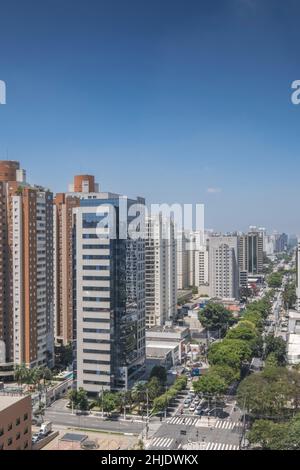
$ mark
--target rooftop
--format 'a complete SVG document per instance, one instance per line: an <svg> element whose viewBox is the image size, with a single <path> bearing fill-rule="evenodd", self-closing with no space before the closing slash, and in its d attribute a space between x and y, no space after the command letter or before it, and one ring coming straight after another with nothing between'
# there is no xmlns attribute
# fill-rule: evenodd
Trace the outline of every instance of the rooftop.
<svg viewBox="0 0 300 470"><path fill-rule="evenodd" d="M174 325L170 326L165 325L163 326L155 326L146 331L148 332L146 333L155 333L153 332L162 333L164 332L169 333L178 333L187 330L187 327L178 326Z"/></svg>
<svg viewBox="0 0 300 470"><path fill-rule="evenodd" d="M289 318L292 319L300 319L300 312L295 311L293 310L289 310Z"/></svg>
<svg viewBox="0 0 300 470"><path fill-rule="evenodd" d="M4 395L0 394L0 412L11 406L20 401L26 396L22 395Z"/></svg>

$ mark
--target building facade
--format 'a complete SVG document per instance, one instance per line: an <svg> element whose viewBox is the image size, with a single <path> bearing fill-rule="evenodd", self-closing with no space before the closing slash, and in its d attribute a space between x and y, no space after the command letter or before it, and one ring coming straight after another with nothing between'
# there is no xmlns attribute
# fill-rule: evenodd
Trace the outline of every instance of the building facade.
<svg viewBox="0 0 300 470"><path fill-rule="evenodd" d="M209 238L209 284L210 296L222 299L235 299L239 298L239 279L238 256L238 236L213 236Z"/></svg>
<svg viewBox="0 0 300 470"><path fill-rule="evenodd" d="M32 404L30 395L25 396L0 395L0 450L31 450L31 416Z"/></svg>
<svg viewBox="0 0 300 470"><path fill-rule="evenodd" d="M204 246L199 249L195 251L195 286L199 287L208 285L209 281L209 258L208 247Z"/></svg>
<svg viewBox="0 0 300 470"><path fill-rule="evenodd" d="M73 210L75 217L75 259L76 281L75 303L76 307L77 387L82 387L92 396L97 396L104 390L126 390L144 373L145 355L145 242L143 236L133 239L129 238L126 229L124 238L124 225L131 223L133 218L129 215L129 208L135 204L144 204L144 199L131 200L115 194L114 193L73 193L80 198L80 205Z"/></svg>
<svg viewBox="0 0 300 470"><path fill-rule="evenodd" d="M73 254L74 246L74 218L73 209L79 206L79 198L68 194L61 193L56 195L54 203L54 299L55 339L58 344L67 345L75 339L74 312L74 284L75 280L74 271L74 259Z"/></svg>
<svg viewBox="0 0 300 470"><path fill-rule="evenodd" d="M239 267L241 271L246 271L250 275L257 275L263 273L263 258L264 236L262 231L252 227L247 234L243 234L239 236L239 254L238 252Z"/></svg>
<svg viewBox="0 0 300 470"><path fill-rule="evenodd" d="M189 285L190 278L189 275L189 241L184 231L177 234L177 286L178 290L188 289Z"/></svg>
<svg viewBox="0 0 300 470"><path fill-rule="evenodd" d="M24 363L29 367L40 365L47 365L51 367L54 365L53 304L53 197L51 192L39 186L32 186L26 183L24 171L20 170L18 162L0 161L2 213L2 240L1 244L2 258L2 287L3 291L2 326L2 339L5 345L5 363L18 364Z"/></svg>
<svg viewBox="0 0 300 470"><path fill-rule="evenodd" d="M175 318L177 307L177 271L176 267L177 263L177 242L175 238L174 220L157 215L146 218L146 230L145 261L145 289L146 311L146 325L148 329L154 326L161 326Z"/></svg>

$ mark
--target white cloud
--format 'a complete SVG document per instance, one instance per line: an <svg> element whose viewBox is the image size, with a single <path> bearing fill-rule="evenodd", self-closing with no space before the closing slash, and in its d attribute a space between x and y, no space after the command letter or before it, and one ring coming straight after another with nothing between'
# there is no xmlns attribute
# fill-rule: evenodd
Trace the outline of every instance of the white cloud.
<svg viewBox="0 0 300 470"><path fill-rule="evenodd" d="M219 193L223 190L220 188L214 187L210 187L208 188L207 189L207 193L213 194L218 193Z"/></svg>

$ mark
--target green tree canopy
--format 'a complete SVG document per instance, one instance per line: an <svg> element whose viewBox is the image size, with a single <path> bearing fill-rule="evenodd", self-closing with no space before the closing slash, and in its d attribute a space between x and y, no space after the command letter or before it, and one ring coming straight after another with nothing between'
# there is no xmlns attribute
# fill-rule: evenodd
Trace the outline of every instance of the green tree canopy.
<svg viewBox="0 0 300 470"><path fill-rule="evenodd" d="M234 381L236 381L240 379L240 370L238 369L234 369L231 367L227 365L218 365L218 364L210 367L209 372L222 378L225 382L227 386L231 385Z"/></svg>
<svg viewBox="0 0 300 470"><path fill-rule="evenodd" d="M282 278L283 276L281 272L273 272L273 273L269 275L267 281L269 286L273 288L278 288L281 286L282 282Z"/></svg>
<svg viewBox="0 0 300 470"><path fill-rule="evenodd" d="M211 330L219 330L222 337L226 331L235 321L231 312L225 308L222 304L212 302L208 302L204 308L199 312L199 320L204 328Z"/></svg>
<svg viewBox="0 0 300 470"><path fill-rule="evenodd" d="M282 337L275 337L274 335L270 334L265 337L265 354L267 357L270 353L274 353L276 359L278 363L278 364L283 365L286 363L286 344Z"/></svg>
<svg viewBox="0 0 300 470"><path fill-rule="evenodd" d="M156 365L152 368L150 375L150 379L154 377L157 377L161 383L162 384L164 385L166 383L167 379L167 372L164 366Z"/></svg>
<svg viewBox="0 0 300 470"><path fill-rule="evenodd" d="M247 436L250 443L256 445L260 445L263 449L272 450L300 450L300 414L296 415L285 423L277 423L267 420L256 420Z"/></svg>
<svg viewBox="0 0 300 470"><path fill-rule="evenodd" d="M205 396L209 395L210 396L218 396L225 393L227 388L226 382L223 378L216 374L212 373L207 373L199 378L197 381L193 382L193 387L195 392L203 394Z"/></svg>
<svg viewBox="0 0 300 470"><path fill-rule="evenodd" d="M278 416L283 416L288 411L288 407L293 397L294 392L292 383L288 379L289 371L284 368L278 368L270 367L259 373L252 374L244 379L240 384L238 388L237 395L239 406L246 409L251 414L256 417L265 417L270 418Z"/></svg>
<svg viewBox="0 0 300 470"><path fill-rule="evenodd" d="M208 355L208 360L210 364L215 365L217 364L222 365L227 365L234 369L240 369L243 361L249 361L251 357L252 353L251 347L247 341L226 339L222 341L212 344L209 350Z"/></svg>

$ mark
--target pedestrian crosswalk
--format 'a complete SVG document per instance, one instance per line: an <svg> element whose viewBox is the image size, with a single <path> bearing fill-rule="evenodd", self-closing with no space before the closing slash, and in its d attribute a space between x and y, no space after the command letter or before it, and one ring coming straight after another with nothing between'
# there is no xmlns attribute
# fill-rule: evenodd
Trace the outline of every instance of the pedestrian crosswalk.
<svg viewBox="0 0 300 470"><path fill-rule="evenodd" d="M242 425L240 422L236 422L224 419L217 419L213 417L208 418L208 417L197 418L193 417L181 417L175 416L167 420L167 424L182 425L188 426L205 427L210 427L218 429L229 430L238 428Z"/></svg>
<svg viewBox="0 0 300 470"><path fill-rule="evenodd" d="M181 425L183 424L189 426L195 425L199 419L200 418L196 418L190 417L191 418L185 417L180 417L176 416L174 417L173 417L168 420L167 421L168 424L176 424Z"/></svg>
<svg viewBox="0 0 300 470"><path fill-rule="evenodd" d="M215 428L220 429L231 429L242 426L240 422L236 422L223 420L217 420L215 424L214 425Z"/></svg>
<svg viewBox="0 0 300 470"><path fill-rule="evenodd" d="M153 438L150 444L150 448L154 448L152 447L159 448L166 448L164 449L170 448L174 440L174 438L162 437Z"/></svg>
<svg viewBox="0 0 300 470"><path fill-rule="evenodd" d="M203 450L214 450L223 451L228 450L232 451L235 450L239 450L239 446L234 444L230 444L211 442L207 442L205 448L203 445Z"/></svg>

